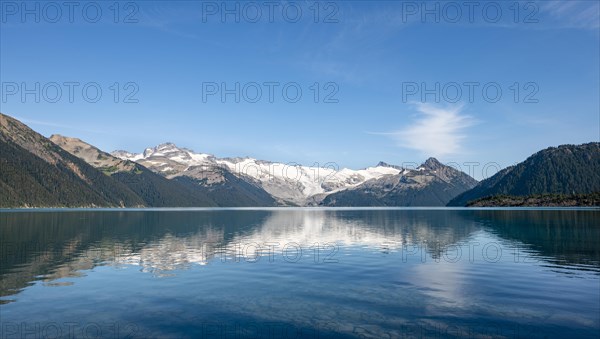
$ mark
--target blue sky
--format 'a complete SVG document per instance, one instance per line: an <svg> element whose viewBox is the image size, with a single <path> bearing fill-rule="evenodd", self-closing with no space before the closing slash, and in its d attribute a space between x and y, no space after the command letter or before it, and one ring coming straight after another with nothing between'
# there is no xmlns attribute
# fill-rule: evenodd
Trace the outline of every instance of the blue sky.
<svg viewBox="0 0 600 339"><path fill-rule="evenodd" d="M45 136L57 133L80 138L107 151L122 149L135 152L168 141L194 150L220 156L249 156L261 159L307 164L334 162L341 167L362 168L384 161L396 164L420 163L431 155L468 171L464 163L480 163L470 174L481 180L485 163L488 175L503 167L519 162L540 149L567 143L581 143L600 140L600 10L598 1L566 1L520 2L518 8L511 2L476 2L472 11L461 2L353 1L316 3L311 1L283 2L273 6L266 2L223 2L161 1L119 2L118 13L112 2L78 2L70 17L68 8L30 0L23 8L21 3L2 1L0 40L1 111L22 120ZM221 98L222 86L234 92L239 82L239 104L233 93ZM239 13L239 23L235 14L221 15L227 10ZM75 83L71 99L67 83ZM31 91L22 98L22 84ZM100 4L102 15L96 15L96 4ZM296 89L301 88L302 96L296 98ZM81 90L88 83L86 97ZM103 93L95 98L96 87ZM269 88L274 89L270 103ZM116 87L120 92L115 104Z"/></svg>

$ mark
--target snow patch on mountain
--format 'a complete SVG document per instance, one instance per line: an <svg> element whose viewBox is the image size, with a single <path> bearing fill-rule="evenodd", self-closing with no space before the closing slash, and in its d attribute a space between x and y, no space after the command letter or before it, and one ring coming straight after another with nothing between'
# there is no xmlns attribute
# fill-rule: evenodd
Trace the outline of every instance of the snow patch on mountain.
<svg viewBox="0 0 600 339"><path fill-rule="evenodd" d="M247 181L259 184L262 188L277 199L283 204L297 205L316 204L329 194L357 186L370 180L376 180L386 176L396 175L406 170L399 167L384 164L359 170L354 170L345 168L339 169L334 164L330 164L326 167L315 167L280 163L248 158L217 158L213 155L202 153L197 153L185 148L180 148L172 143L165 143L155 147L146 149L143 153L139 154L122 151L114 151L113 155L122 159L135 161L155 171L168 177L172 177L186 175L196 179L200 175L198 171L210 172L219 169L226 169L238 177Z"/></svg>

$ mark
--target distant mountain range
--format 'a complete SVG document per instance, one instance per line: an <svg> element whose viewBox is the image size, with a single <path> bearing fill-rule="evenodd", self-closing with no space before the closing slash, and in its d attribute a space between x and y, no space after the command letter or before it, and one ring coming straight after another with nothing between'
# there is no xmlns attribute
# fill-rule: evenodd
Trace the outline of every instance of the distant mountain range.
<svg viewBox="0 0 600 339"><path fill-rule="evenodd" d="M464 206L470 201L498 194L517 196L531 194L556 193L587 193L600 191L599 143L551 148L538 153L519 165L502 170L494 176L479 183L468 175L430 158L414 170L381 162L375 166L360 170L338 169L332 164L322 167L312 167L266 161L249 158L218 158L209 154L199 153L167 143L150 148L139 154L123 151L105 152L79 139L57 135L46 138L13 118L0 113L0 207L257 207L280 206L446 206Z"/></svg>
<svg viewBox="0 0 600 339"><path fill-rule="evenodd" d="M153 148L147 148L141 155L123 151L116 151L111 154L125 160L134 161L172 180L191 182L203 187L226 186L226 178L235 178L263 190L275 199L278 205L290 206L443 206L453 197L475 186L478 182L466 174L444 165L432 157L416 169L411 170L383 163L361 170L311 167L265 161L249 158L217 158L212 155L193 152L170 143L166 143Z"/></svg>
<svg viewBox="0 0 600 339"><path fill-rule="evenodd" d="M413 172L405 170L400 173L383 177L378 180L371 180L345 190L333 193L325 197L322 204L328 206L444 206L455 196L475 186L478 182L468 175L451 167L443 165L436 158L430 158Z"/></svg>

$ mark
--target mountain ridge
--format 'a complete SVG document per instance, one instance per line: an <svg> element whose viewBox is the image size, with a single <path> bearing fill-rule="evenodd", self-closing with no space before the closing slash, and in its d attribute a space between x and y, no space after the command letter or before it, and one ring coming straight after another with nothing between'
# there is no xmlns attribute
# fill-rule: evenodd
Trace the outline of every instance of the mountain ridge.
<svg viewBox="0 0 600 339"><path fill-rule="evenodd" d="M507 167L489 178L482 181L475 187L458 195L449 202L447 206L465 206L471 201L500 195L515 196L522 196L546 194L587 194L600 191L600 142L592 142L579 145L568 144L551 147L536 152L517 165Z"/></svg>
<svg viewBox="0 0 600 339"><path fill-rule="evenodd" d="M250 157L231 157L221 158L205 153L198 153L170 142L147 148L141 153L133 153L123 150L107 153L80 139L54 134L48 139L16 119L0 113L0 207L205 207L339 206L464 206L471 201L489 197L484 203L492 204L496 201L518 201L520 197L550 194L591 194L600 191L600 143L595 142L578 145L567 144L538 151L519 164L502 169L491 178L478 182L466 174L431 157L415 168L406 168L381 161L375 166L357 170L337 167L333 162L317 167L255 159ZM528 204L547 200L526 198Z"/></svg>
<svg viewBox="0 0 600 339"><path fill-rule="evenodd" d="M332 194L324 198L321 205L328 206L334 206L338 205L359 207L366 206L445 206L454 196L475 186L478 182L466 174L449 166L444 165L434 158L429 158L414 171L405 171L378 181L368 181L351 189Z"/></svg>
<svg viewBox="0 0 600 339"><path fill-rule="evenodd" d="M84 161L72 155L16 119L0 113L0 206L11 207L122 207L126 206L137 207L145 206L143 201L126 186L113 180Z"/></svg>
<svg viewBox="0 0 600 339"><path fill-rule="evenodd" d="M222 180L217 169L225 169L240 179L261 187L277 200L278 205L307 206L346 206L347 199L342 199L342 205L335 200L327 199L328 196L367 186L371 189L385 190L385 185L395 178L394 186L401 186L408 192L409 185L413 194L397 195L397 201L389 199L381 204L381 194L370 198L363 196L359 205L376 206L382 205L399 206L444 206L454 195L471 188L476 184L476 180L461 172L444 165L435 158L429 158L415 169L409 169L379 161L376 166L358 170L344 168L338 169L332 164L328 167L313 167L255 159L250 157L220 158L210 154L198 153L186 148L179 147L173 143L168 142L144 149L144 153L133 153L121 150L111 152L114 156L135 161L168 178L186 177L196 180ZM420 190L428 184L424 184L428 176L437 177L428 194L420 194ZM413 184L398 180L406 176L413 180ZM433 194L433 190L442 190L442 192ZM458 182L450 183L453 179Z"/></svg>
<svg viewBox="0 0 600 339"><path fill-rule="evenodd" d="M50 140L94 166L102 170L107 174L126 185L143 199L151 207L255 207L274 206L274 201L263 192L239 182L227 175L227 186L223 188L215 184L209 188L196 182L179 178L168 178L153 171L136 162L120 159L78 139L56 135L52 135ZM223 190L227 191L227 197L223 195Z"/></svg>

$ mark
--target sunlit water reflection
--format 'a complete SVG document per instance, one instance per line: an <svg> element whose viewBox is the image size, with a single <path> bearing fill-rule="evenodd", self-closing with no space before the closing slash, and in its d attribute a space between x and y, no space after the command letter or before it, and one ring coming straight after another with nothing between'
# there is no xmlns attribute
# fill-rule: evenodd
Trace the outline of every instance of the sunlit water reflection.
<svg viewBox="0 0 600 339"><path fill-rule="evenodd" d="M0 212L1 265L0 278L2 337L101 337L294 338L511 337L530 338L599 337L600 325L600 212L596 210L427 210L396 209L329 210L309 209L224 210Z"/></svg>

